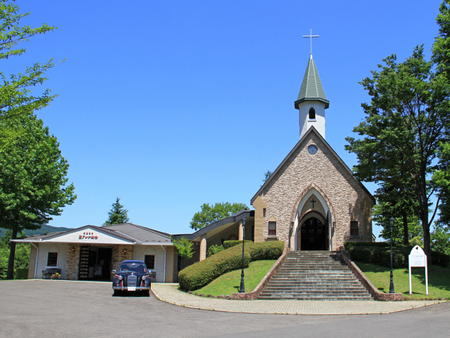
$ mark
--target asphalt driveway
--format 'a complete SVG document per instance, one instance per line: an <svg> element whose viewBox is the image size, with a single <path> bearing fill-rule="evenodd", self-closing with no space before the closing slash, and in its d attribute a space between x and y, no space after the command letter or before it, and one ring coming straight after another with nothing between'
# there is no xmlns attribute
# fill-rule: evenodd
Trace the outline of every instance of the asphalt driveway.
<svg viewBox="0 0 450 338"><path fill-rule="evenodd" d="M342 315L328 316L253 314L230 313L190 309L169 304L159 301L154 296L148 297L112 297L111 283L38 280L26 280L22 281L0 281L0 337L129 337L139 335L158 337L205 337L216 336L265 337L292 335L296 337L378 337L382 336L387 337L448 337L450 317L450 302L392 314L378 315Z"/></svg>

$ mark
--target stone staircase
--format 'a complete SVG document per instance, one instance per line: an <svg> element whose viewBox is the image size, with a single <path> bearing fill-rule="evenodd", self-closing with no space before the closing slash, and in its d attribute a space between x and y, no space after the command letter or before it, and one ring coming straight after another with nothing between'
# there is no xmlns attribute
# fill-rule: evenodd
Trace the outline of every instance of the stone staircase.
<svg viewBox="0 0 450 338"><path fill-rule="evenodd" d="M309 300L373 300L370 294L348 267L341 259L338 253L326 251L295 251L287 253L286 259L278 269L276 273L265 287L257 299L286 299Z"/></svg>

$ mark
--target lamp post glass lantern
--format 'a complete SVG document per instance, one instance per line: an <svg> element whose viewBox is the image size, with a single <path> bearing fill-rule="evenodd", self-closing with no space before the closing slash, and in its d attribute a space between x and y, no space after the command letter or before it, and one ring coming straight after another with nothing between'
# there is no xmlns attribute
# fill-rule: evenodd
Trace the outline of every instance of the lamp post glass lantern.
<svg viewBox="0 0 450 338"><path fill-rule="evenodd" d="M390 274L390 282L389 293L395 293L394 289L393 272L393 234L392 236L393 230L393 226L395 219L396 218L392 217L389 219L390 223L390 267L391 265Z"/></svg>
<svg viewBox="0 0 450 338"><path fill-rule="evenodd" d="M243 240L242 251L242 264L241 279L239 293L245 293L244 276L244 252L245 234L246 218L243 218L242 221L243 235L242 242Z"/></svg>

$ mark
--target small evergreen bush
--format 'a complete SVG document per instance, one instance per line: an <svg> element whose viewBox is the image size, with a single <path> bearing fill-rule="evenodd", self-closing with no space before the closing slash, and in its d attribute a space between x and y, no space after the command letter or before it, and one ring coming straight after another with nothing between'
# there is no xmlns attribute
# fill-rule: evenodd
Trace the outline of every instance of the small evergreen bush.
<svg viewBox="0 0 450 338"><path fill-rule="evenodd" d="M200 262L195 263L180 271L178 277L180 289L193 291L206 285L224 273L242 268L242 247L234 245L230 248L222 251ZM280 241L276 241L255 243L246 241L245 245L244 260L244 267L248 267L250 261L261 260L278 259L284 251L284 242Z"/></svg>

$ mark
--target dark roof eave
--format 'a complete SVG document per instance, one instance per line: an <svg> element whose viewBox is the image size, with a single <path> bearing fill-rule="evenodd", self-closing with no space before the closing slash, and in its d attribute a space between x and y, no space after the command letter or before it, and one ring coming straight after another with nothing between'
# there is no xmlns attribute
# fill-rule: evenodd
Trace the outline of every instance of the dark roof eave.
<svg viewBox="0 0 450 338"><path fill-rule="evenodd" d="M213 223L191 234L179 234L171 236L175 239L179 239L185 237L190 240L193 240L209 232L210 231L227 224L235 223L245 218L250 217L254 217L254 210L242 210L242 211Z"/></svg>
<svg viewBox="0 0 450 338"><path fill-rule="evenodd" d="M294 102L295 109L298 109L299 104L306 101L317 101L321 102L325 104L325 109L328 109L330 104L328 100L318 97L316 98L304 98L298 99L298 100Z"/></svg>

